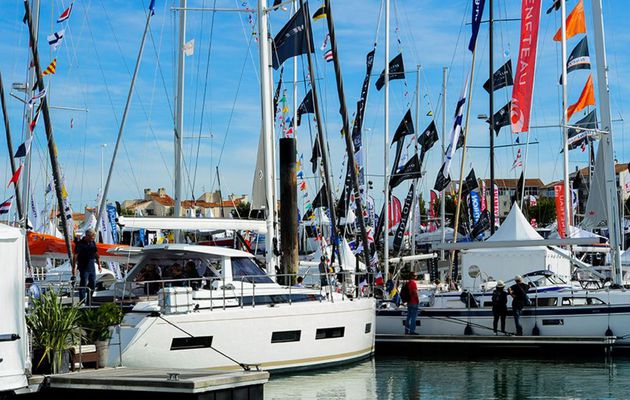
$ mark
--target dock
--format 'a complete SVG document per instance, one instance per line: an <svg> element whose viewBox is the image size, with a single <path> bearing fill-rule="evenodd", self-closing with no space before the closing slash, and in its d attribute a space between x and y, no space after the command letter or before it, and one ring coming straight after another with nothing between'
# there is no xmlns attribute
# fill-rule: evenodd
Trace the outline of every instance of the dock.
<svg viewBox="0 0 630 400"><path fill-rule="evenodd" d="M179 370L167 369L138 369L121 367L91 370L55 375L35 376L30 379L31 392L50 398L65 396L90 398L91 400L110 399L116 395L129 396L128 392L135 392L139 395L149 395L154 399L202 399L206 400L223 399L227 400L236 399L263 400L263 387L270 377L267 371L219 371L200 369Z"/></svg>
<svg viewBox="0 0 630 400"><path fill-rule="evenodd" d="M526 336L504 335L492 336L470 335L403 335L381 334L376 336L376 346L377 352L395 352L404 351L410 353L424 355L447 354L474 355L512 355L560 357L570 356L571 354L605 356L611 356L617 340L616 336Z"/></svg>

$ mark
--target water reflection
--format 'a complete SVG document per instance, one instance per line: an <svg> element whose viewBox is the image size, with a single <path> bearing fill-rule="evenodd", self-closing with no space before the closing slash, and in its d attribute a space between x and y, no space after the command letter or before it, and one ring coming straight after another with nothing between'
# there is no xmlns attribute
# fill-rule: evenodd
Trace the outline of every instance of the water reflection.
<svg viewBox="0 0 630 400"><path fill-rule="evenodd" d="M439 360L424 360L411 358L378 356L377 358L347 367L340 367L324 371L274 377L265 387L265 398L274 400L289 399L305 400L310 399L456 399L521 399L543 398L566 399L607 399L630 398L630 359L619 359L609 363L597 361L574 361L492 359L475 361Z"/></svg>

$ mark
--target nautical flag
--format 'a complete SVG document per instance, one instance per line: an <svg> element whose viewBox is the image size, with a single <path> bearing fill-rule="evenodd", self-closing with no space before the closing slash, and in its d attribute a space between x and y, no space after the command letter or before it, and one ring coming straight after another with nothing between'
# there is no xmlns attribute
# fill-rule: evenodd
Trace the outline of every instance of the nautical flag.
<svg viewBox="0 0 630 400"><path fill-rule="evenodd" d="M420 156L420 163L422 164L427 151L439 140L437 129L435 122L436 121L432 121L422 134L418 138L418 143L421 147Z"/></svg>
<svg viewBox="0 0 630 400"><path fill-rule="evenodd" d="M196 40L192 39L191 40L185 43L183 47L183 51L185 56L192 56L194 53L194 49L195 41Z"/></svg>
<svg viewBox="0 0 630 400"><path fill-rule="evenodd" d="M331 36L327 33L325 36L324 40L320 48L321 51L325 51L326 48L328 44L328 41L330 37Z"/></svg>
<svg viewBox="0 0 630 400"><path fill-rule="evenodd" d="M328 62L332 62L333 60L333 51L334 50L330 49L329 50L325 52L324 57L325 61Z"/></svg>
<svg viewBox="0 0 630 400"><path fill-rule="evenodd" d="M69 7L65 10L63 12L59 17L57 20L57 23L60 23L69 19L72 10L73 4L72 2Z"/></svg>
<svg viewBox="0 0 630 400"><path fill-rule="evenodd" d="M57 59L55 58L42 73L41 75L42 77L50 74L54 74L56 73L56 69Z"/></svg>
<svg viewBox="0 0 630 400"><path fill-rule="evenodd" d="M518 135L515 140L515 144L520 144L520 138Z"/></svg>
<svg viewBox="0 0 630 400"><path fill-rule="evenodd" d="M47 36L48 43L53 47L53 50L56 50L61 44L65 33L65 29L63 29L59 31Z"/></svg>
<svg viewBox="0 0 630 400"><path fill-rule="evenodd" d="M579 1L571 13L567 16L566 25L566 38L567 40L576 35L582 33L586 33L586 27L583 0L579 0ZM553 38L554 41L562 41L562 29L560 28L556 33Z"/></svg>
<svg viewBox="0 0 630 400"><path fill-rule="evenodd" d="M297 114L297 125L300 126L301 124L301 118L303 114L314 113L314 108L312 90L309 91L304 98L298 107L296 114Z"/></svg>
<svg viewBox="0 0 630 400"><path fill-rule="evenodd" d="M501 128L505 126L509 126L510 124L511 106L511 102L509 102L495 113L493 119L494 130L497 137ZM489 118L486 122L490 123Z"/></svg>
<svg viewBox="0 0 630 400"><path fill-rule="evenodd" d="M23 165L22 163L17 170L15 172L9 182L8 187L12 184L10 183L17 184L17 182L18 182Z"/></svg>
<svg viewBox="0 0 630 400"><path fill-rule="evenodd" d="M33 138L31 134L25 141L25 142L20 145L17 150L14 156L14 158L19 158L26 157L26 156L30 150L31 142Z"/></svg>
<svg viewBox="0 0 630 400"><path fill-rule="evenodd" d="M589 69L591 68L587 37L586 35L576 46L572 51L567 61L567 74L575 70L584 69ZM560 84L562 84L562 75L560 78Z"/></svg>
<svg viewBox="0 0 630 400"><path fill-rule="evenodd" d="M13 196L10 196L8 199L1 203L0 204L0 215L4 214L8 214L10 210L12 204Z"/></svg>
<svg viewBox="0 0 630 400"><path fill-rule="evenodd" d="M430 109L426 114L426 116L430 116L429 117L433 116L433 113Z"/></svg>
<svg viewBox="0 0 630 400"><path fill-rule="evenodd" d="M306 183L305 181L301 181L299 186L301 191L305 191L306 189Z"/></svg>
<svg viewBox="0 0 630 400"><path fill-rule="evenodd" d="M29 129L30 133L33 133L34 130L38 121L42 105L42 103L41 102L38 106L34 116L29 125Z"/></svg>
<svg viewBox="0 0 630 400"><path fill-rule="evenodd" d="M521 197L521 193L523 193L524 183L524 171L522 171L520 175L519 179L517 183L516 192L514 198L514 202L519 202Z"/></svg>
<svg viewBox="0 0 630 400"><path fill-rule="evenodd" d="M312 203L312 207L314 208L318 208L323 207L328 208L328 206L327 187L325 183L323 183L321 189L320 189Z"/></svg>
<svg viewBox="0 0 630 400"><path fill-rule="evenodd" d="M462 128L462 123L463 109L466 102L468 76L466 76L459 100L456 106L452 130L450 134L449 145L446 151L445 160L439 173L435 183L434 190L441 191L447 186L450 181L450 168L451 162L456 150L457 143L458 143Z"/></svg>
<svg viewBox="0 0 630 400"><path fill-rule="evenodd" d="M155 15L155 9L154 11L155 5L155 0L151 0L150 2L149 9L151 13L152 16Z"/></svg>
<svg viewBox="0 0 630 400"><path fill-rule="evenodd" d="M405 180L410 179L420 178L422 174L420 162L416 153L411 158L402 168L398 173L392 175L390 179L390 187L393 189Z"/></svg>
<svg viewBox="0 0 630 400"><path fill-rule="evenodd" d="M389 80L405 79L404 68L404 64L402 54L400 52L397 56L392 59L389 63ZM376 83L376 88L380 91L384 85L385 75L385 70L383 70L380 75Z"/></svg>
<svg viewBox="0 0 630 400"><path fill-rule="evenodd" d="M478 188L478 184L476 176L473 167L470 172L466 178L465 179L462 186L462 197L464 197L468 194L472 192L473 190Z"/></svg>
<svg viewBox="0 0 630 400"><path fill-rule="evenodd" d="M321 150L320 150L318 137L316 137L315 140L312 151L312 155L311 156L310 161L312 164L312 173L314 174L317 170L318 165L319 163L319 159L321 156Z"/></svg>
<svg viewBox="0 0 630 400"><path fill-rule="evenodd" d="M326 10L325 5L320 6L313 15L312 17L314 21L316 21L323 18L326 18L327 14L326 15Z"/></svg>
<svg viewBox="0 0 630 400"><path fill-rule="evenodd" d="M392 141L390 147L395 143L402 139L403 141L405 136L414 134L415 131L411 114L411 110L409 109L401 121L398 127L393 136Z"/></svg>
<svg viewBox="0 0 630 400"><path fill-rule="evenodd" d="M482 211L478 220L473 226L471 230L471 235L470 233L471 238L476 238L485 231L490 228L490 215L488 209Z"/></svg>
<svg viewBox="0 0 630 400"><path fill-rule="evenodd" d="M45 97L46 93L46 88L43 89L43 90L36 94L30 99L29 100L27 104L29 108L33 108L32 107L37 100L42 98Z"/></svg>
<svg viewBox="0 0 630 400"><path fill-rule="evenodd" d="M593 131L597 129L597 118L596 111L594 108L589 114L574 124L573 127L568 128L567 132L568 136L567 144L569 151L579 147L584 147L589 142L593 141L593 137L596 136L596 132Z"/></svg>
<svg viewBox="0 0 630 400"><path fill-rule="evenodd" d="M506 63L493 73L493 88L495 91L502 88L513 85L512 68L512 64L510 59ZM484 83L483 88L490 94L491 85L490 78Z"/></svg>
<svg viewBox="0 0 630 400"><path fill-rule="evenodd" d="M592 73L588 79L577 102L571 105L567 109L567 121L571 119L572 115L576 112L581 110L590 105L595 105L595 99L593 82Z"/></svg>
<svg viewBox="0 0 630 400"><path fill-rule="evenodd" d="M472 32L468 47L468 48L472 53L475 49L476 43L485 4L485 0L472 0L472 21L471 19Z"/></svg>
<svg viewBox="0 0 630 400"><path fill-rule="evenodd" d="M516 168L517 167L522 167L522 165L523 165L521 160L522 154L520 147L517 151L517 154L512 166L512 170Z"/></svg>
<svg viewBox="0 0 630 400"><path fill-rule="evenodd" d="M274 108L274 121L278 112L278 107L280 96L281 89L282 85L283 75L284 69L282 68L281 67L279 80L275 91L273 100Z"/></svg>
<svg viewBox="0 0 630 400"><path fill-rule="evenodd" d="M404 203L402 210L401 219L395 234L393 244L393 249L396 253L400 250L409 218L410 212L411 211L414 197L414 186L415 185L411 184L409 191Z"/></svg>
<svg viewBox="0 0 630 400"><path fill-rule="evenodd" d="M546 14L550 14L551 12L555 10L556 11L560 9L561 5L561 0L552 0L554 1L552 5L548 10L547 8Z"/></svg>
<svg viewBox="0 0 630 400"><path fill-rule="evenodd" d="M70 128L73 129L74 127L74 118L71 118L70 121Z"/></svg>
<svg viewBox="0 0 630 400"><path fill-rule="evenodd" d="M308 3L304 3L304 7L300 8L274 38L272 56L273 60L273 68L277 70L284 61L288 59L308 52L307 38L313 44L311 32L306 32L305 15L307 19L309 15L308 8ZM313 47L310 52L314 52Z"/></svg>

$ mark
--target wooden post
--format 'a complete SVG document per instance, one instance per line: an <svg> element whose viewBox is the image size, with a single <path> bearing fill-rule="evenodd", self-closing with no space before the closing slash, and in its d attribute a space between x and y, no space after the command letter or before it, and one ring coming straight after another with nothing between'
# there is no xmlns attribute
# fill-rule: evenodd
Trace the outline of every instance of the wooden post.
<svg viewBox="0 0 630 400"><path fill-rule="evenodd" d="M296 138L280 138L280 177L281 227L280 231L281 249L281 258L280 262L281 270L281 274L291 274L296 276L282 277L278 281L287 285L293 284L298 271L298 220L297 197L296 154Z"/></svg>

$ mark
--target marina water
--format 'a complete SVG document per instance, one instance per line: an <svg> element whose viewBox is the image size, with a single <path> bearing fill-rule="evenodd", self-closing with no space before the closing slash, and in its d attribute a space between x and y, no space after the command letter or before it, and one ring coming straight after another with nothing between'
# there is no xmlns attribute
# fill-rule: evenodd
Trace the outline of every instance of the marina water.
<svg viewBox="0 0 630 400"><path fill-rule="evenodd" d="M504 358L497 358L477 360L428 360L395 356L380 356L351 366L334 368L324 371L274 376L265 387L265 399L272 400L294 399L301 400L352 399L488 399L630 399L630 359L615 358L611 361L596 359L583 360L577 355L570 360L519 360Z"/></svg>

